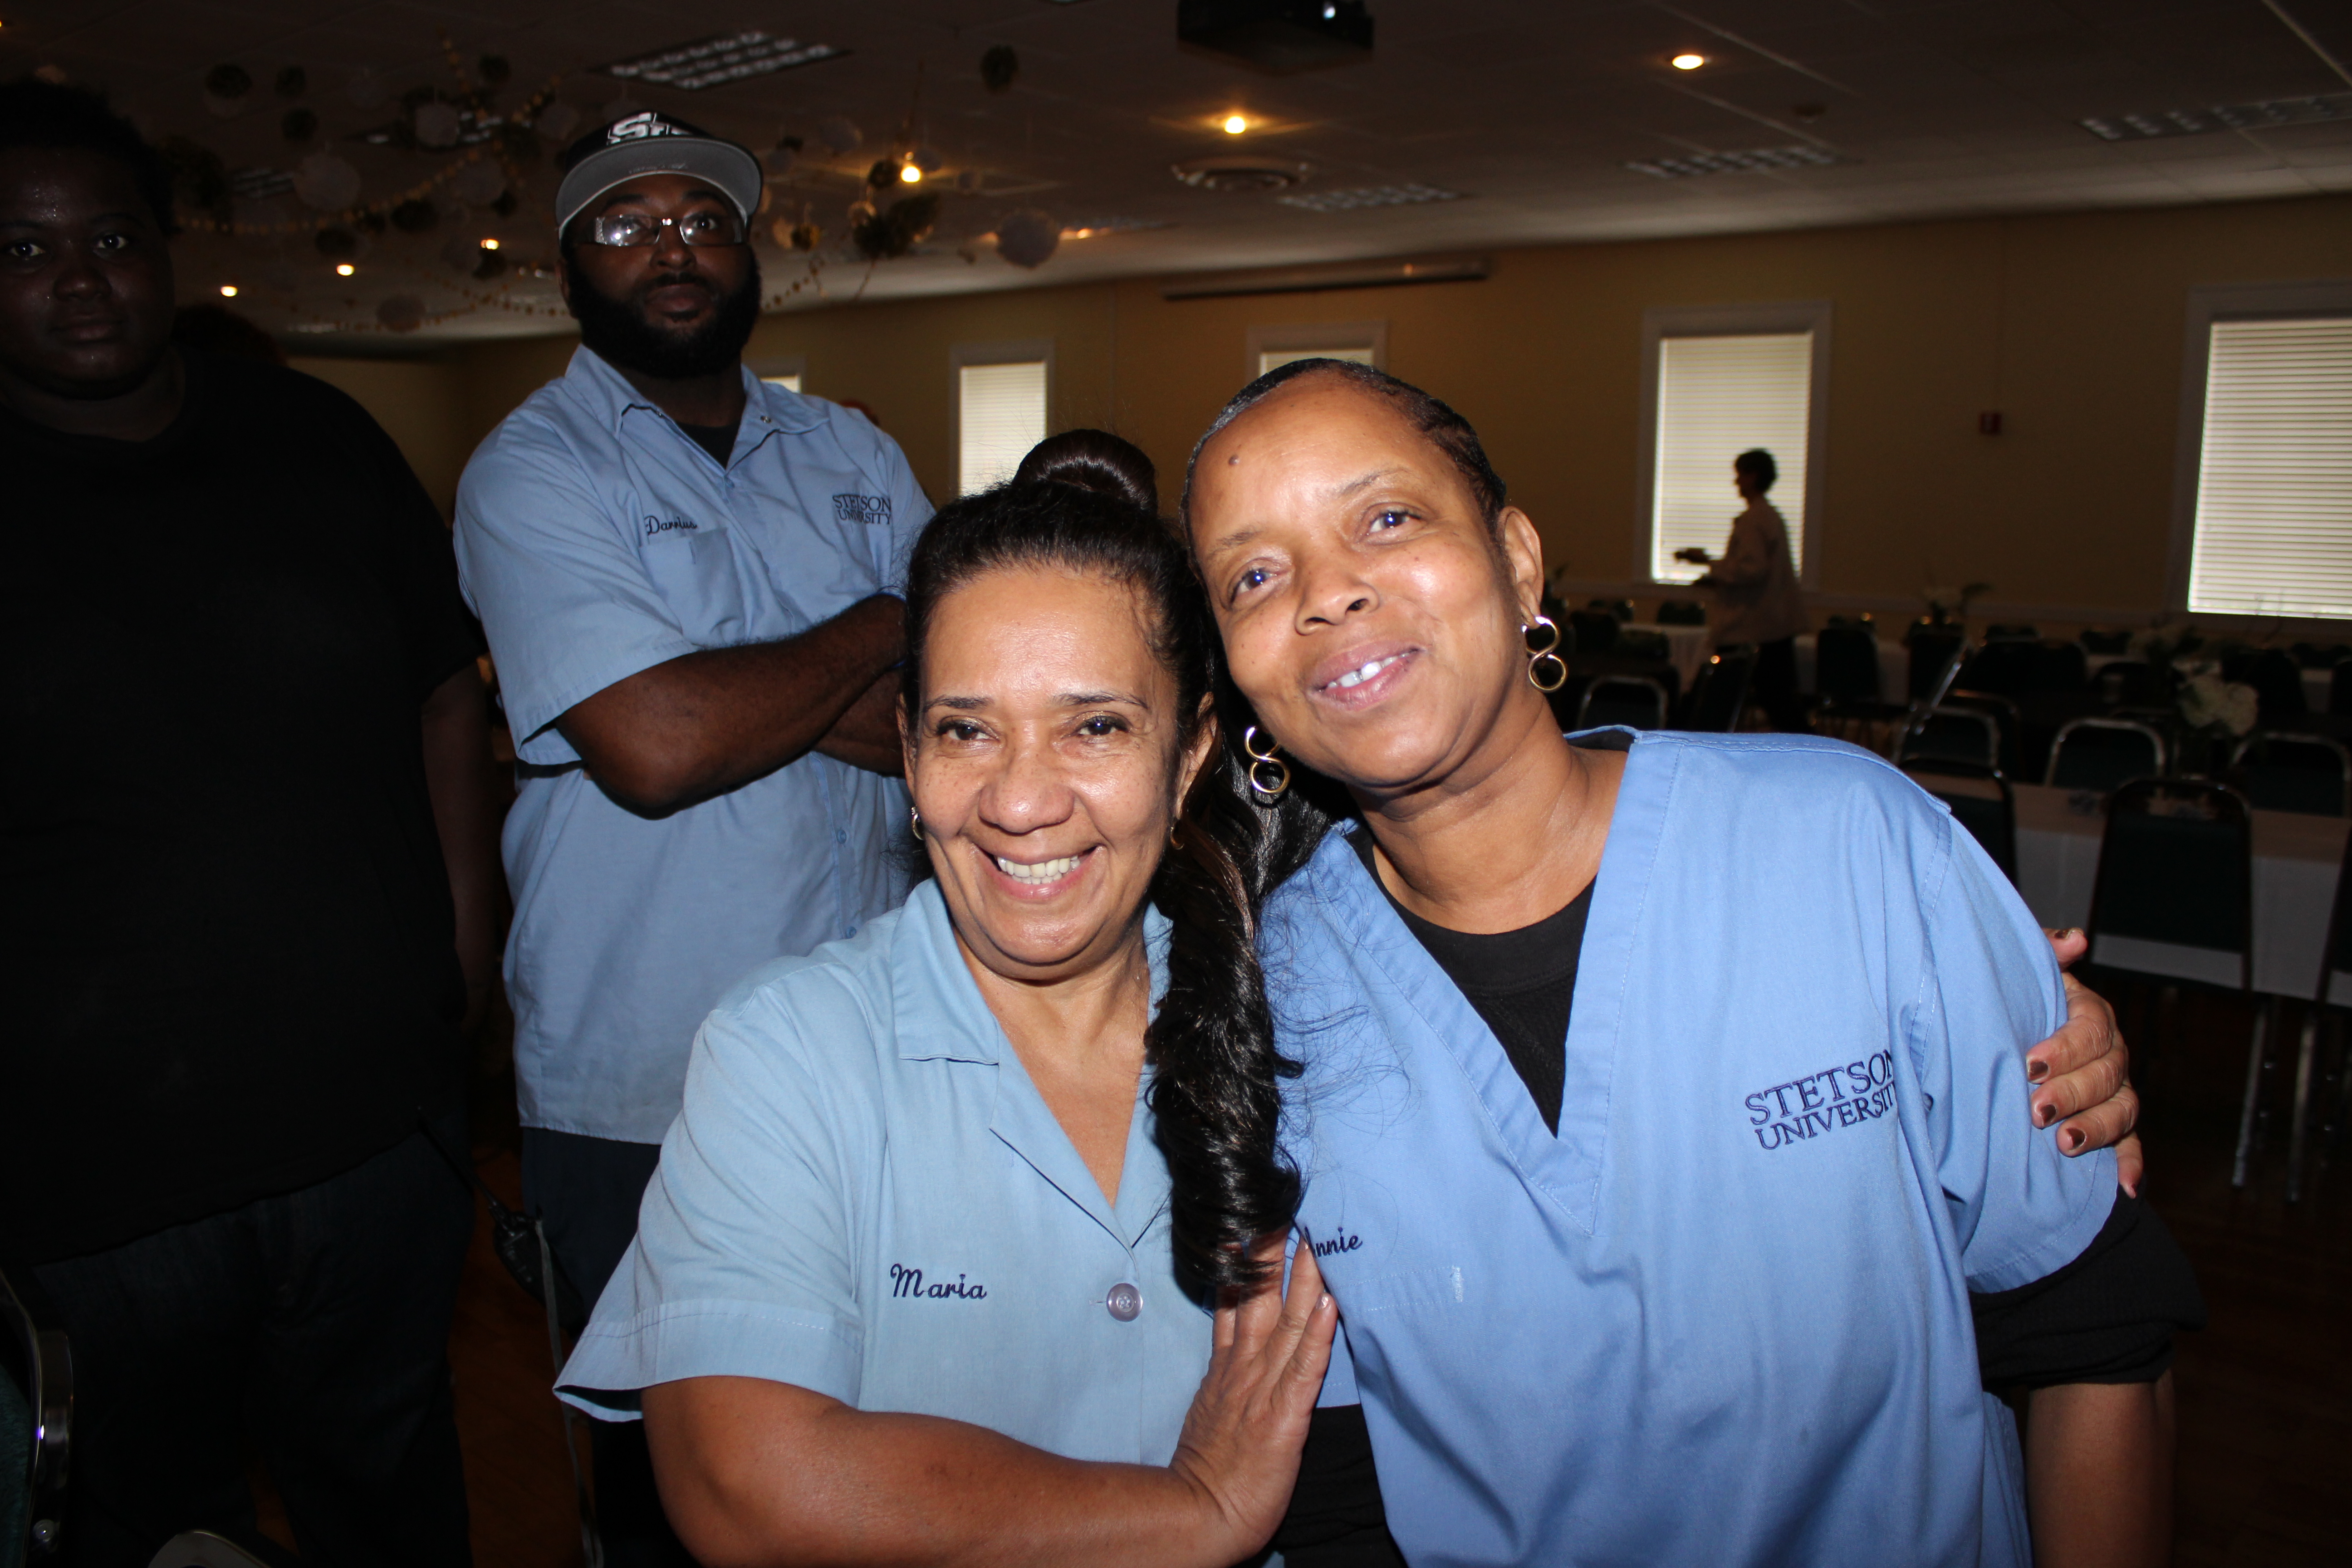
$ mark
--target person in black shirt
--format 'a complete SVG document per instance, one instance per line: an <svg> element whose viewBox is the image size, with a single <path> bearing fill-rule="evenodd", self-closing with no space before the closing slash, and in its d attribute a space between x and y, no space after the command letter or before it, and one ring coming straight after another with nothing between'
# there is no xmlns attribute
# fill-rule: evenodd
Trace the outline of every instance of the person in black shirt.
<svg viewBox="0 0 2352 1568"><path fill-rule="evenodd" d="M452 1564L468 1561L466 1510L445 1348L473 1205L441 1149L462 1145L460 1028L490 977L495 848L477 631L460 602L446 529L390 438L349 398L275 365L173 349L168 174L131 127L89 93L28 79L0 88L0 472L6 475L9 571L0 580L1 979L16 1013L0 1045L0 1255L50 1298L69 1335L77 1383L63 1554L73 1564L143 1566L168 1536L194 1527L252 1537L245 1452L260 1452L311 1563Z"/></svg>

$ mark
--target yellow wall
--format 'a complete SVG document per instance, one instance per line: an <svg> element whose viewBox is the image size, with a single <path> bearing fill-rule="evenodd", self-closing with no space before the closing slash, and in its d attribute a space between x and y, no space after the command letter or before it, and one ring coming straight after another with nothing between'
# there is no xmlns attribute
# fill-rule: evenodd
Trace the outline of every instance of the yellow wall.
<svg viewBox="0 0 2352 1568"><path fill-rule="evenodd" d="M1992 582L1998 606L2147 616L2163 605L2186 302L2190 287L2352 276L2352 199L2326 198L1502 251L1486 282L1171 303L1152 279L823 309L765 318L748 353L805 355L807 391L870 404L936 499L953 491L953 344L1048 337L1055 342L1054 427L1093 423L1120 430L1152 454L1171 502L1192 438L1244 378L1244 337L1251 325L1386 320L1391 371L1453 402L1479 427L1495 462L1544 531L1550 561L1583 589L1633 576L1642 315L1650 307L1827 300L1834 309L1818 540L1823 603L1907 606L1927 583ZM569 356L568 341L472 345L430 366L338 369L331 376L378 410L441 495L449 462ZM1977 417L2000 409L2004 434L1979 436ZM428 397L441 425L407 400Z"/></svg>

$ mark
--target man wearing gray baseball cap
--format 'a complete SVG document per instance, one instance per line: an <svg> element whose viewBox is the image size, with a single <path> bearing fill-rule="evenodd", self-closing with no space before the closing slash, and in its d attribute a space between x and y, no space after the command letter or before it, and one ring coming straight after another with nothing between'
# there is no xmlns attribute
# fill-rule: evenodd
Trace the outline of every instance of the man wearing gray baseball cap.
<svg viewBox="0 0 2352 1568"><path fill-rule="evenodd" d="M931 510L898 447L859 414L759 381L740 358L758 316L761 284L747 227L760 203L761 170L748 150L657 112L638 112L592 133L569 150L557 199L562 286L583 338L565 374L531 395L477 450L460 485L455 533L464 590L487 630L520 762L503 851L516 910L504 969L514 1010L524 1185L566 1275L593 1303L634 1233L639 1200L680 1100L692 1035L721 994L753 965L852 934L904 892L887 844L907 816L894 712L904 560ZM638 1427L595 1423L597 1490L608 1564L685 1561L662 1522Z"/></svg>

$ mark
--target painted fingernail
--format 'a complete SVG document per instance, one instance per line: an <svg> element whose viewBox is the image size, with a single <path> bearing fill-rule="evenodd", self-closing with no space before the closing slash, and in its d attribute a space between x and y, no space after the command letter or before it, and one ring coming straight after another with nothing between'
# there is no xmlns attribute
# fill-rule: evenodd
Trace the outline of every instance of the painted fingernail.
<svg viewBox="0 0 2352 1568"><path fill-rule="evenodd" d="M2047 1102L2034 1106L2033 1112L2036 1128L2047 1128L2054 1119L2054 1108Z"/></svg>
<svg viewBox="0 0 2352 1568"><path fill-rule="evenodd" d="M2061 929L2057 934L2061 941L2071 941L2083 935L2082 928L2069 927Z"/></svg>
<svg viewBox="0 0 2352 1568"><path fill-rule="evenodd" d="M2028 1059L2028 1075L2030 1082L2039 1084L2048 1078L2050 1071L2050 1065L2047 1058L2034 1058Z"/></svg>
<svg viewBox="0 0 2352 1568"><path fill-rule="evenodd" d="M2062 1141L2068 1153L2079 1152L2086 1141L2085 1135L2078 1129L2068 1129L2062 1135Z"/></svg>

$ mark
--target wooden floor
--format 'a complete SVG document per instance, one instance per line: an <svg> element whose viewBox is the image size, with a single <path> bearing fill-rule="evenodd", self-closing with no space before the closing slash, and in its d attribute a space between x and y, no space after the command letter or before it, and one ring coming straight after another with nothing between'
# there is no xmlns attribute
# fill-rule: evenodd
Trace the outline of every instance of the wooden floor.
<svg viewBox="0 0 2352 1568"><path fill-rule="evenodd" d="M2149 1092L2147 1129L2152 1171L2145 1190L2196 1264L2211 1315L2208 1331L2181 1340L2177 1366L2180 1428L2176 1561L2185 1568L2261 1563L2274 1568L2352 1563L2352 1143L2315 1149L2300 1204L2284 1203L2285 1100L2300 1014L2290 1007L2269 1096L2274 1122L2247 1189L2230 1186L2231 1149L2252 1012L2234 999L2189 996L2159 1011L2157 997L2105 982L2124 1003L2134 1038L2155 1046L2137 1073ZM583 1559L542 1313L505 1276L488 1247L486 1216L467 1263L451 1346L478 1560L486 1568L571 1568ZM520 1198L509 1086L486 1078L476 1098L476 1153L491 1185L510 1201Z"/></svg>

